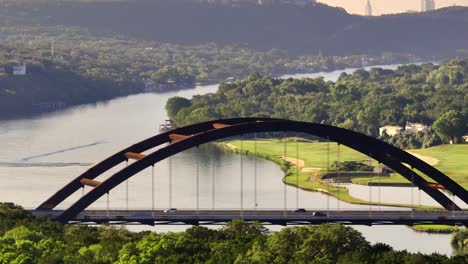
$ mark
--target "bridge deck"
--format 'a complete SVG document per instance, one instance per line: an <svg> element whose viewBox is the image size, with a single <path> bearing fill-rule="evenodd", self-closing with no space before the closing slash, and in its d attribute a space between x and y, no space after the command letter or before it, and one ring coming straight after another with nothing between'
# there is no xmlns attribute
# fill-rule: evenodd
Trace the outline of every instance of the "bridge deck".
<svg viewBox="0 0 468 264"><path fill-rule="evenodd" d="M468 211L346 211L342 210L324 211L311 211L299 212L279 210L180 210L173 212L166 212L159 210L85 210L68 223L75 224L100 224L104 223L115 224L141 224L156 225L179 224L201 225L224 224L229 221L235 219L243 219L246 221L256 221L266 224L289 225L299 225L329 223L339 223L355 225L396 225L431 224L468 225ZM55 218L63 212L62 210L31 210L30 212L35 216L46 215Z"/></svg>

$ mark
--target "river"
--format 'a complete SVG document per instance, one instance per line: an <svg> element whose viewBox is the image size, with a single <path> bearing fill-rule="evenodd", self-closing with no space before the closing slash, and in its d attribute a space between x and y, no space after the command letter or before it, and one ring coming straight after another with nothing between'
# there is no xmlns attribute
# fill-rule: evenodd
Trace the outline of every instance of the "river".
<svg viewBox="0 0 468 264"><path fill-rule="evenodd" d="M0 201L13 202L27 208L34 208L60 188L95 163L128 146L157 133L158 126L166 119L165 104L168 98L175 96L190 98L194 95L215 92L218 85L208 85L189 90L182 90L157 94L148 93L119 98L102 103L84 105L35 117L4 121L0 121L0 140L2 147L0 151ZM281 181L283 174L277 165L267 161L225 153L215 149L209 145L181 153L155 166L155 208L196 208L196 171L199 170L200 182L199 208L239 208L241 199L240 169L242 163L243 173L243 208L282 208L284 201L284 187ZM418 233L405 226L377 226L369 227L355 226L369 241L386 243L397 249L404 249L413 252L452 254L449 235L438 235ZM335 208L368 209L369 207L348 204L319 193L302 191L288 186L286 190L286 199L288 208L331 209ZM151 208L151 170L147 169L129 180L129 196L128 207L133 208ZM109 196L111 209L126 208L126 188L124 183L112 191ZM342 71L335 72L291 75L283 77L313 77L322 76L327 80L335 81ZM80 190L61 204L58 208L65 208L82 195ZM104 197L91 206L93 208L106 208L106 199ZM176 227L154 227L156 231L181 230ZM169 196L169 170L172 170L172 197ZM257 166L257 197L253 188L255 181L254 166ZM353 190L356 196L366 196L366 190ZM395 69L398 65L389 65L381 67ZM113 170L121 169L124 164ZM373 207L377 210L385 208ZM108 174L97 180L104 179ZM354 68L345 71L352 72Z"/></svg>

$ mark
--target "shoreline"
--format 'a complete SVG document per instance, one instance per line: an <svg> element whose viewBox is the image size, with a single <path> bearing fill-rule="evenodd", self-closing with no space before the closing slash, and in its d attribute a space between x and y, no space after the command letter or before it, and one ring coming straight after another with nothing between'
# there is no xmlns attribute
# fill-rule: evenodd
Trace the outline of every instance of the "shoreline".
<svg viewBox="0 0 468 264"><path fill-rule="evenodd" d="M296 170L291 170L296 166L290 166L286 163L293 164L288 161L286 161L280 157L276 157L266 153L258 153L254 154L247 150L241 150L231 143L220 142L215 145L226 151L243 155L254 155L260 158L271 161L279 165L284 173L284 176L281 181L285 184L299 188L306 191L320 192L331 196L341 201L353 204L376 206L386 206L407 208L420 209L429 209L442 210L442 207L429 206L394 203L374 202L359 199L350 195L349 190L345 187L337 186L330 184L324 183L321 178L317 179L314 181L310 181L310 173L316 173L314 172L301 172L296 174ZM295 160L295 158L288 157L288 159Z"/></svg>
<svg viewBox="0 0 468 264"><path fill-rule="evenodd" d="M93 100L77 102L65 102L65 106L37 111L33 106L27 108L22 111L17 111L13 114L0 114L0 121L4 121L34 117L68 110L79 106L96 104L108 102L112 100L140 94L149 93L161 94L185 90L193 90L201 86L219 85L221 83L225 81L225 79L215 79L205 82L200 85L195 84L194 86L178 86L172 89L149 91L142 90L124 94L115 94L106 96L98 100ZM403 65L414 64L418 65L426 62L416 62L412 63L400 63L378 64L361 67L344 67L330 71L325 71L321 70L315 71L286 71L282 73L276 73L270 76L273 78L293 78L291 77L283 77L290 75L305 75L321 73L327 74L335 72L342 72L348 70L354 70L368 68ZM300 76L296 78L304 78L306 77Z"/></svg>

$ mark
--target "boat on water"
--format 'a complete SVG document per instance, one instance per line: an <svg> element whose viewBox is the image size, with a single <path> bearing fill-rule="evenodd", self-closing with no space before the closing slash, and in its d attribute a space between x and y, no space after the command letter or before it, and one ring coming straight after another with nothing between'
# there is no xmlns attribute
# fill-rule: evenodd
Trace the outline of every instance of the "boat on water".
<svg viewBox="0 0 468 264"><path fill-rule="evenodd" d="M176 123L172 120L171 119L167 119L164 124L160 124L159 131L161 133L163 133L177 128L177 127Z"/></svg>

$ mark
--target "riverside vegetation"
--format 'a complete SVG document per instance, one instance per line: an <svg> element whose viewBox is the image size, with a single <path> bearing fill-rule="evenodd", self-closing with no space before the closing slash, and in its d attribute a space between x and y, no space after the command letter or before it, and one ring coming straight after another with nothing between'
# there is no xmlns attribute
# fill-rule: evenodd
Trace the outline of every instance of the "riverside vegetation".
<svg viewBox="0 0 468 264"><path fill-rule="evenodd" d="M372 246L357 230L337 224L326 224L318 226L289 227L273 233L258 223L247 223L240 220L232 221L222 228L217 230L196 226L189 228L184 232L157 233L148 231L138 232L130 232L125 229L106 226L97 227L77 225L65 225L42 218L35 218L17 206L0 203L0 264L21 263L42 263L46 264L63 263L97 263L101 264L114 263L132 263L136 264L163 263L266 263L343 263L385 264L396 263L420 264L418 263L449 264L468 263L468 255L460 255L449 257L435 253L430 255L393 250L390 246L379 243Z"/></svg>
<svg viewBox="0 0 468 264"><path fill-rule="evenodd" d="M340 69L348 67L358 67L362 65L360 55L343 57L290 56L287 51L275 49L264 51L257 51L241 45L218 45L211 43L194 46L172 44L119 37L97 37L82 29L62 27L24 27L20 29L0 25L0 34L5 35L0 44L0 117L31 113L79 104L95 102L146 91L166 91L184 88L194 88L197 83L214 83L230 77L242 78L253 72L277 75L283 73L290 73L319 71L326 67L330 69ZM393 62L381 56L368 56L370 63L375 64ZM13 67L22 65L26 64L26 75L13 75ZM402 54L396 61L405 62L410 58Z"/></svg>
<svg viewBox="0 0 468 264"><path fill-rule="evenodd" d="M2 0L0 7L0 119L9 115L20 115L54 109L82 103L90 103L149 90L156 91L188 87L194 87L196 83L211 83L231 77L243 78L253 72L274 76L287 73L312 72L380 64L405 63L424 58L434 60L466 54L467 40L465 35L457 32L464 32L465 19L468 8L454 7L423 14L407 14L370 18L347 14L343 9L331 7L319 3L310 4L303 8L291 4L264 6L244 3L237 5L211 4L196 0L159 0L117 1L99 0L87 1L37 0ZM13 67L24 64L28 67L26 76L11 75ZM425 26L436 22L438 30L426 35ZM403 37L388 35L375 37L383 32L403 32ZM415 27L408 32L408 19ZM398 42L384 40L386 38L403 40ZM383 42L375 46L376 38ZM424 47L419 44L428 38ZM244 23L239 23L239 16ZM406 36L413 36L417 41Z"/></svg>
<svg viewBox="0 0 468 264"><path fill-rule="evenodd" d="M351 74L343 73L336 82L326 81L322 78L279 79L252 74L244 80L233 83L221 83L217 92L195 97L190 100L178 97L170 98L166 106L168 115L180 125L185 125L213 119L248 116L281 118L302 121L328 124L364 133L375 137L379 136L379 127L390 125L405 126L406 122L417 122L429 125L433 129L415 136L405 134L395 137L382 137L400 148L412 148L427 147L451 141L461 142L462 136L468 133L468 106L466 102L468 94L468 59L456 59L440 65L425 64L400 66L397 70L386 70L379 68L374 68L368 71L360 69Z"/></svg>

